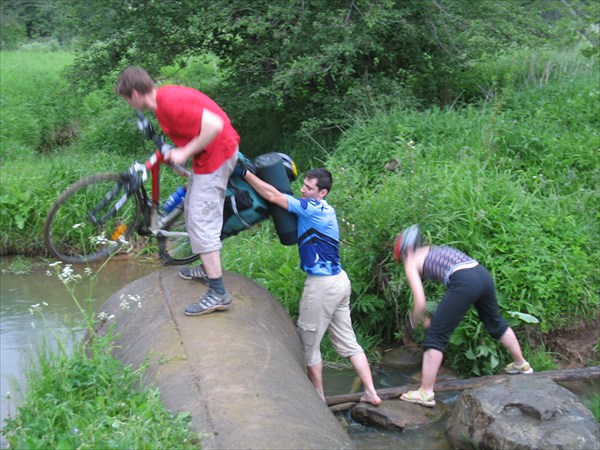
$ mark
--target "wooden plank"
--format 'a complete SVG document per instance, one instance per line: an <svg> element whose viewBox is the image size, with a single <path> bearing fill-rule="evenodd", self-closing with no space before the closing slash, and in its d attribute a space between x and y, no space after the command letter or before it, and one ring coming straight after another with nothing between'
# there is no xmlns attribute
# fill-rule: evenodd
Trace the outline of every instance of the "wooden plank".
<svg viewBox="0 0 600 450"><path fill-rule="evenodd" d="M437 383L435 387L435 392L456 391L477 388L489 383L498 382L510 376L523 376L541 378L547 378L557 381L587 380L600 378L600 366L594 366L592 367L536 372L532 374L522 375L493 375L466 379L446 381ZM346 404L342 407L330 408L336 412L349 409L358 402L363 392L359 392L351 394L346 394L326 397L326 402L328 406L333 407L336 405ZM377 391L382 400L398 397L403 393L412 390L417 389L419 385L406 385L398 387L379 389Z"/></svg>

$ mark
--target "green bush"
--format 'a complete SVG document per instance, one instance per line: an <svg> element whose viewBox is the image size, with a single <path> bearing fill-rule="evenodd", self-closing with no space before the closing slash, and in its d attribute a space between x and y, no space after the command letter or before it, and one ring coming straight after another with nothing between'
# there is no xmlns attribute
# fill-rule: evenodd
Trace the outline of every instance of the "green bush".
<svg viewBox="0 0 600 450"><path fill-rule="evenodd" d="M76 143L77 151L106 153L106 157L125 156L142 161L154 150L153 144L139 131L136 124L137 118L133 109L124 101L115 95L112 89L94 91L84 99L84 113L83 120L85 120L80 129L80 137ZM151 120L156 131L161 132L152 113L145 115Z"/></svg>

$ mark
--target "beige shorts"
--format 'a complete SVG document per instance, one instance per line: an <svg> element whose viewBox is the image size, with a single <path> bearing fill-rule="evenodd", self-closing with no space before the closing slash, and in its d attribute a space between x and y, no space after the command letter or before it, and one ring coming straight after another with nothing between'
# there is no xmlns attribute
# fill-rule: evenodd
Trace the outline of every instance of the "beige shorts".
<svg viewBox="0 0 600 450"><path fill-rule="evenodd" d="M227 160L215 171L209 174L191 174L189 181L185 201L186 221L186 228L189 235L191 247L194 253L204 254L221 249L222 243L220 238L222 229L224 201L228 180L237 162L237 151L231 158Z"/></svg>
<svg viewBox="0 0 600 450"><path fill-rule="evenodd" d="M300 309L298 321L298 330L304 349L307 367L312 367L322 362L320 347L321 341L326 331L328 332L333 346L339 355L343 357L349 357L363 352L362 348L358 343L352 327L349 304L351 292L351 284L346 272L331 276L308 276L304 284L304 289L300 303Z"/></svg>

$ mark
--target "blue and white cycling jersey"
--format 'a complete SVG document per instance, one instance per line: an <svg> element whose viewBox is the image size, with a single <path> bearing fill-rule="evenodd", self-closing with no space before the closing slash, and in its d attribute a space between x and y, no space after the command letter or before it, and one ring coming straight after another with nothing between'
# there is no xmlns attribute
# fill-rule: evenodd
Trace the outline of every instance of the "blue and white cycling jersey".
<svg viewBox="0 0 600 450"><path fill-rule="evenodd" d="M286 194L288 202L288 211L297 215L298 241L301 269L310 275L335 275L341 272L342 268L340 263L339 250L339 227L335 210L324 200L319 201L315 199L300 199Z"/></svg>

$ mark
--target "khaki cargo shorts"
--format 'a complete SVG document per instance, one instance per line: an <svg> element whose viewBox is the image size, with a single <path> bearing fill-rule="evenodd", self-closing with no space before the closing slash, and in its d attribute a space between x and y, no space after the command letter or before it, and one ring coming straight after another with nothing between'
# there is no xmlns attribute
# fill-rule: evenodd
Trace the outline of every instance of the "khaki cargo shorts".
<svg viewBox="0 0 600 450"><path fill-rule="evenodd" d="M303 345L307 367L312 367L322 362L320 347L321 341L325 333L328 332L333 346L339 355L343 357L349 357L363 352L362 348L358 343L351 323L350 306L351 284L344 270L337 275L327 276L308 276L304 284L304 289L300 304L300 310L297 324L299 334Z"/></svg>
<svg viewBox="0 0 600 450"><path fill-rule="evenodd" d="M186 221L186 228L189 235L192 252L201 254L222 249L222 243L220 238L223 224L223 212L225 195L228 181L237 162L237 151L231 158L227 160L215 171L209 174L191 174L189 181L185 201Z"/></svg>

